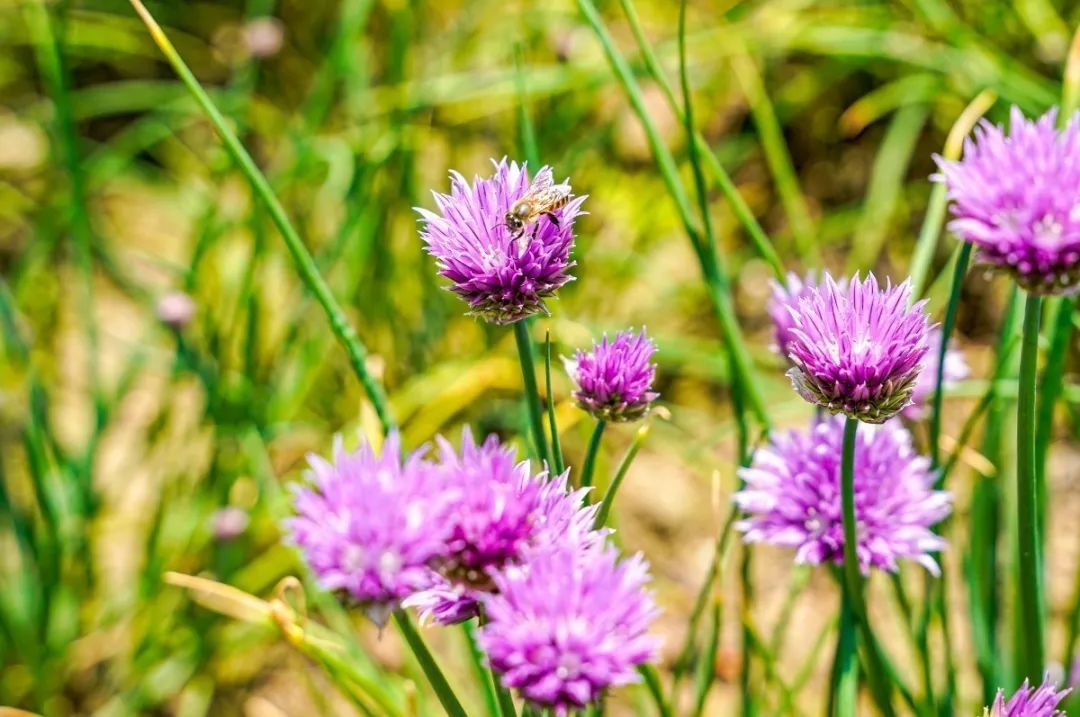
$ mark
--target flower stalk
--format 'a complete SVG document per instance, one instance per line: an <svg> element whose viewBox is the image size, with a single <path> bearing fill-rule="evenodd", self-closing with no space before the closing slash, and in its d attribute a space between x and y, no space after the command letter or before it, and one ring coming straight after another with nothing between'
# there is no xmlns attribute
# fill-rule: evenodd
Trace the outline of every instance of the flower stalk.
<svg viewBox="0 0 1080 717"><path fill-rule="evenodd" d="M525 321L516 321L514 325L514 332L522 373L526 403L529 417L530 429L533 435L534 446L538 460L547 461L549 465L554 465L551 460L543 425L543 413L537 387L535 370L531 342Z"/></svg>
<svg viewBox="0 0 1080 717"><path fill-rule="evenodd" d="M1035 441L1036 391L1039 328L1042 306L1042 297L1036 294L1028 294L1025 305L1020 364L1019 387L1017 410L1017 525L1019 550L1017 570L1018 588L1018 617L1020 621L1019 671L1022 676L1034 682L1041 679L1044 666L1045 641L1041 551L1039 541L1038 508Z"/></svg>
<svg viewBox="0 0 1080 717"><path fill-rule="evenodd" d="M592 486L593 475L595 468L596 458L599 451L603 435L607 422L601 419L596 421L590 440L584 460L580 484L582 488Z"/></svg>

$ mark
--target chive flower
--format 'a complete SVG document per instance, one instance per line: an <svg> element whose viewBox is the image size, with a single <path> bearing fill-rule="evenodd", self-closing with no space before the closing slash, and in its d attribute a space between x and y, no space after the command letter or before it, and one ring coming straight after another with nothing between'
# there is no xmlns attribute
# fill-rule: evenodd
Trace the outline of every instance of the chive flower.
<svg viewBox="0 0 1080 717"><path fill-rule="evenodd" d="M658 611L645 585L649 578L647 564L639 554L619 561L617 550L603 540L584 547L574 548L563 545L537 553L526 564L498 573L494 579L496 590L484 603L488 622L479 632L479 642L505 687L516 689L531 706L550 709L560 717L564 717L597 701L607 689L640 681L636 667L655 658L658 641L647 632Z"/></svg>
<svg viewBox="0 0 1080 717"><path fill-rule="evenodd" d="M736 525L746 543L765 543L795 549L795 562L801 564L843 563L844 540L841 488L841 463L844 417L832 416L815 423L808 431L775 432L769 444L756 451L751 466L739 470L745 487L732 497L745 516ZM936 576L940 571L931 554L944 548L947 543L930 528L951 513L950 495L934 489L935 476L928 459L915 453L910 433L897 421L877 426L865 426L856 433L854 476L855 511L859 543L856 551L863 573L874 567L894 573L901 558L916 561Z"/></svg>
<svg viewBox="0 0 1080 717"><path fill-rule="evenodd" d="M652 390L656 367L650 360L657 348L643 328L639 333L629 330L617 334L614 340L609 341L606 334L588 351L577 350L572 359L564 359L564 364L575 386L572 395L578 406L600 420L616 422L627 422L639 420L647 414L659 394Z"/></svg>
<svg viewBox="0 0 1080 717"><path fill-rule="evenodd" d="M796 391L807 401L821 406L835 414L843 414L867 423L882 423L909 405L929 346L929 327L923 301L908 307L911 290L909 280L893 288L890 282L882 289L872 274L862 281L857 274L844 286L826 274L823 284L812 288L788 310L794 323L790 329L789 356L793 366L787 373Z"/></svg>
<svg viewBox="0 0 1080 717"><path fill-rule="evenodd" d="M391 434L379 455L364 441L356 451L346 451L339 436L335 439L331 462L315 455L309 456L309 483L294 492L296 516L286 521L287 532L323 588L342 592L360 604L375 623L382 625L404 598L431 584L432 573L429 564L444 551L448 532L438 473L419 451L401 459L399 436Z"/></svg>
<svg viewBox="0 0 1080 717"><path fill-rule="evenodd" d="M1058 690L1048 677L1039 687L1032 687L1027 680L1010 698L1006 700L1003 690L999 689L993 703L985 713L986 717L1054 717L1066 715L1064 711L1059 711L1057 707L1070 691L1069 689Z"/></svg>
<svg viewBox="0 0 1080 717"><path fill-rule="evenodd" d="M538 186L553 186L552 169L544 165L532 182L525 166L504 159L494 163L496 173L490 178L475 177L471 184L459 173L451 171L451 194L433 193L438 213L417 207L424 224L421 235L428 252L435 257L440 275L450 280L450 289L470 304L470 313L496 324L510 324L534 314L548 314L545 301L573 278L568 271L576 264L569 258L574 241L573 226L585 197L571 197L562 205L538 216L519 230L508 225L506 216L512 205Z"/></svg>
<svg viewBox="0 0 1080 717"><path fill-rule="evenodd" d="M978 260L1012 275L1021 287L1035 294L1061 294L1075 291L1080 277L1080 115L1074 116L1063 131L1056 129L1057 109L1052 109L1037 120L1028 120L1018 108L1012 107L1009 132L984 120L976 130L974 139L967 139L960 162L934 157L941 171L931 178L946 185L951 203L950 231L976 247Z"/></svg>
<svg viewBox="0 0 1080 717"><path fill-rule="evenodd" d="M534 550L557 542L572 546L601 540L606 533L592 530L597 506L583 506L586 490L568 491L568 472L550 479L545 471L533 475L528 461L517 462L513 446L503 446L495 435L480 444L475 443L468 428L463 431L460 454L442 437L437 438L439 487L447 508L443 524L445 544L434 564L438 577L429 588L410 597L405 605L418 608L422 621L448 624L462 621L478 614L478 600L493 589L495 575L501 570L526 561Z"/></svg>

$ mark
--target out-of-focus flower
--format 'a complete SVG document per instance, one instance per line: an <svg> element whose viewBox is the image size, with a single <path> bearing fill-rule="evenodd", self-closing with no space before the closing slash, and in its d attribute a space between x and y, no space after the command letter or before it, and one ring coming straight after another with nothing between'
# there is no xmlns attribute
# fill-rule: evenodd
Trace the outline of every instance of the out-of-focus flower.
<svg viewBox="0 0 1080 717"><path fill-rule="evenodd" d="M281 21L273 17L259 17L250 20L243 25L242 30L243 43L247 51L252 57L261 58L267 58L272 57L278 53L283 45L284 31Z"/></svg>
<svg viewBox="0 0 1080 717"><path fill-rule="evenodd" d="M774 350L785 359L789 357L791 338L791 330L795 323L791 310L797 310L800 300L808 297L818 284L816 273L811 271L804 277L800 277L792 271L787 274L787 285L783 286L775 280L771 280L772 293L768 305L768 312L774 324Z"/></svg>
<svg viewBox="0 0 1080 717"><path fill-rule="evenodd" d="M364 606L372 620L381 625L402 599L432 583L431 563L444 553L449 530L446 513L447 500L441 489L438 471L418 451L401 460L399 439L395 434L388 437L380 456L365 442L354 452L345 451L339 438L335 439L332 463L317 456L309 456L311 485L295 491L296 516L286 522L289 534L324 589L344 591Z"/></svg>
<svg viewBox="0 0 1080 717"><path fill-rule="evenodd" d="M196 309L195 301L187 294L179 290L168 292L160 297L156 304L156 315L161 322L176 330L182 329L193 319Z"/></svg>
<svg viewBox="0 0 1080 717"><path fill-rule="evenodd" d="M844 541L841 490L841 459L844 419L836 415L817 422L810 430L775 433L770 443L756 452L751 466L739 470L746 486L733 499L746 516L737 525L747 543L763 542L796 549L795 562L817 564L829 561L842 564ZM896 421L879 426L864 426L856 435L854 471L854 491L858 537L857 555L864 574L873 566L888 571L896 571L898 559L913 559L936 575L940 570L930 554L943 548L946 542L930 528L951 512L950 494L932 489L935 478L928 459L914 453L910 433Z"/></svg>
<svg viewBox="0 0 1080 717"><path fill-rule="evenodd" d="M928 342L929 348L921 371L912 392L912 404L903 409L903 416L911 420L920 420L925 417L927 408L935 390L940 347L943 334L939 327L931 327ZM966 378L971 373L962 352L950 346L945 353L943 376L943 386L948 387Z"/></svg>
<svg viewBox="0 0 1080 717"><path fill-rule="evenodd" d="M493 668L507 687L517 689L525 700L537 706L551 708L561 717L594 702L606 689L638 681L636 666L653 659L658 643L647 631L658 610L645 587L649 569L639 554L620 561L614 547L601 542L580 549L560 547L535 554L526 564L503 571L495 577L496 592L485 601L485 613L489 621L481 630L479 640Z"/></svg>
<svg viewBox="0 0 1080 717"><path fill-rule="evenodd" d="M417 606L424 621L456 622L475 616L478 599L492 590L496 571L525 561L535 548L557 543L574 546L602 540L605 533L591 530L598 506L583 507L586 490L568 491L567 473L549 480L546 472L531 475L529 461L517 462L513 447L502 445L496 436L490 436L481 444L475 443L468 428L463 431L460 455L443 437L437 438L441 493L447 498L445 545L436 564L441 580L406 601L406 606Z"/></svg>
<svg viewBox="0 0 1080 717"><path fill-rule="evenodd" d="M588 351L577 351L572 359L564 359L567 371L575 385L573 396L579 406L599 420L625 422L638 420L647 414L653 401L660 395L652 390L656 366L649 361L657 348L642 329L637 335L631 330L617 334L613 341L609 341L606 335Z"/></svg>
<svg viewBox="0 0 1080 717"><path fill-rule="evenodd" d="M936 157L940 172L931 178L947 185L954 219L948 224L950 231L977 247L979 260L1010 273L1020 286L1032 293L1057 294L1075 291L1080 280L1080 160L1080 114L1073 118L1060 133L1055 127L1057 112L1055 108L1035 121L1027 120L1016 106L1010 114L1010 133L984 120L974 138L966 141L962 161L951 161Z"/></svg>
<svg viewBox="0 0 1080 717"><path fill-rule="evenodd" d="M214 538L219 541L228 541L236 539L246 531L250 521L247 511L237 506L227 506L216 511L211 517L211 525Z"/></svg>
<svg viewBox="0 0 1080 717"><path fill-rule="evenodd" d="M573 197L563 206L552 211L558 223L543 214L518 234L507 226L505 215L513 204L527 194L532 186L525 166L504 159L496 163L494 177L483 179L476 177L471 185L457 172L451 172L451 191L449 195L434 193L438 213L417 208L425 224L421 234L429 253L436 259L440 274L452 282L451 289L469 303L471 313L497 324L509 324L538 313L548 313L544 301L572 278L568 271L575 264L569 259L574 240L573 226L585 197ZM552 182L552 169L545 166L537 173L537 182Z"/></svg>
<svg viewBox="0 0 1080 717"><path fill-rule="evenodd" d="M811 289L790 312L793 320L789 333L789 356L794 366L787 372L794 387L805 400L837 413L869 423L883 423L911 403L911 397L928 349L928 318L920 301L909 308L910 283L906 281L898 286L881 288L872 274L862 281L856 276L843 287L826 274L824 283Z"/></svg>
<svg viewBox="0 0 1080 717"><path fill-rule="evenodd" d="M1027 680L1010 698L1006 700L1003 690L999 689L994 702L985 713L989 717L1053 717L1066 714L1056 709L1058 705L1070 691L1069 689L1058 690L1055 685L1047 679L1037 688L1031 686Z"/></svg>

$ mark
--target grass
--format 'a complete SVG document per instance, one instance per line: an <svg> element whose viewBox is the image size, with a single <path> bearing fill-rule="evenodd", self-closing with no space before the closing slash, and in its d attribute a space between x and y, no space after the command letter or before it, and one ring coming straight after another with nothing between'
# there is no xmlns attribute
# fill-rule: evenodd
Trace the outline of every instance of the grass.
<svg viewBox="0 0 1080 717"><path fill-rule="evenodd" d="M1012 103L1031 114L1077 97L1076 47L1052 38L1080 24L1080 11L1055 2L687 2L683 34L677 4L639 1L532 4L343 1L307 7L289 0L150 4L163 33L150 35L125 2L19 2L0 11L0 537L0 702L45 714L239 714L265 700L309 714L442 714L399 633L379 631L316 589L280 536L290 483L300 478L306 453L399 425L409 448L467 424L514 439L525 456L531 429L548 433L558 460L580 467L593 427L573 406L559 360L603 331L646 325L659 344L659 389L670 418L649 423L649 440L613 423L594 453L594 481L605 519L627 545L651 558L672 657L611 700L612 708L678 715L732 710L749 693L760 714L816 714L829 687L827 646L836 642L838 589L825 575L789 588L789 555L761 550L742 572L725 568L727 553L742 552L726 518L736 469L768 429L803 425L809 416L768 349L767 280L815 266L915 276L941 318L952 283L953 239L941 230L946 200L928 181L932 153L959 151L951 131L982 115L999 122ZM985 384L944 396L939 432L985 460L948 447L941 455L959 506L949 535L965 557L948 568L947 614L928 615L926 653L884 646L904 677L929 675L911 702L945 705L944 623L955 641L955 713L976 714L997 684L1015 683L1005 584L1015 558L977 539L1009 526L1017 347L996 337L1008 309L1008 282L975 272L958 285L955 333ZM525 413L513 337L463 315L420 248L413 206L431 206L429 190L445 190L448 169L481 174L503 154L549 163L589 197L577 244L577 277L529 334L551 333L540 391L548 403ZM1039 434L1037 466L1050 491L1061 491L1060 465L1076 448L1074 352L1050 351L1058 430ZM473 677L462 634L420 630L469 715L483 713L493 694ZM205 578L260 598L246 608L279 617L237 620L206 608L206 596L175 586L171 573ZM280 18L284 44L276 54L256 58L242 46L244 22L263 15ZM1050 634L1076 644L1080 591L1051 602ZM157 300L177 288L195 299L192 323L173 329L157 319ZM1066 495L1047 504L1046 545L1059 546L1077 506ZM885 584L867 584L876 635L899 635L908 618L873 603ZM926 594L917 568L899 576L916 614ZM248 525L235 537L219 529L224 508L240 509ZM742 686L729 656L745 644L751 667ZM1048 548L1051 569L1072 584L1073 563ZM1057 309L1056 346L1068 345L1070 312ZM290 575L302 581L308 605L300 611L292 585ZM179 56L158 52L167 36Z"/></svg>

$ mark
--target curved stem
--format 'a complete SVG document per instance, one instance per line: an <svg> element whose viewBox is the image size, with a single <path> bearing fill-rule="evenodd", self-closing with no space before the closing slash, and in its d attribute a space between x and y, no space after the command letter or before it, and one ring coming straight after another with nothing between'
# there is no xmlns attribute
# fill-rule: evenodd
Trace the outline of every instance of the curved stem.
<svg viewBox="0 0 1080 717"><path fill-rule="evenodd" d="M449 717L467 717L466 713L423 640L408 616L402 610L398 610L393 613L395 621L402 635L408 644L441 704Z"/></svg>
<svg viewBox="0 0 1080 717"><path fill-rule="evenodd" d="M524 320L514 323L514 333L523 377L524 389L537 458L541 461L546 461L551 465L543 423L543 416L536 381L531 342L526 324Z"/></svg>
<svg viewBox="0 0 1080 717"><path fill-rule="evenodd" d="M857 714L858 666L856 658L856 627L846 586L843 591L838 641L831 673L828 714L838 717L849 717Z"/></svg>
<svg viewBox="0 0 1080 717"><path fill-rule="evenodd" d="M616 494L636 455L649 432L649 424L646 423L638 430L632 443L620 464L606 491L596 515L593 528L599 529L605 525Z"/></svg>
<svg viewBox="0 0 1080 717"><path fill-rule="evenodd" d="M252 187L254 194L264 205L289 250L301 279L325 312L333 332L346 351L351 367L359 379L378 416L384 431L389 432L395 425L384 389L366 366L366 350L336 299L267 180L241 142L160 27L140 0L128 0L148 29L152 38L189 92L199 105L221 138L227 150Z"/></svg>
<svg viewBox="0 0 1080 717"><path fill-rule="evenodd" d="M1038 338L1042 301L1039 295L1029 294L1025 303L1017 411L1017 493L1019 554L1018 559L1018 595L1021 643L1019 657L1020 675L1036 683L1041 680L1044 662L1043 600L1041 554L1039 546L1035 442L1036 379L1038 352Z"/></svg>
<svg viewBox="0 0 1080 717"><path fill-rule="evenodd" d="M940 449L939 445L943 397L942 386L944 376L945 356L953 328L954 328L963 280L969 264L973 246L966 242L961 245L954 269L952 286L944 320L941 327L941 342L938 352L938 360L930 427L930 447L932 466L937 467L940 463ZM940 489L941 478L939 477L937 482Z"/></svg>
<svg viewBox="0 0 1080 717"><path fill-rule="evenodd" d="M585 457L582 472L580 483L580 487L590 487L592 484L592 478L595 466L596 456L599 450L606 423L603 419L598 419L591 437Z"/></svg>

